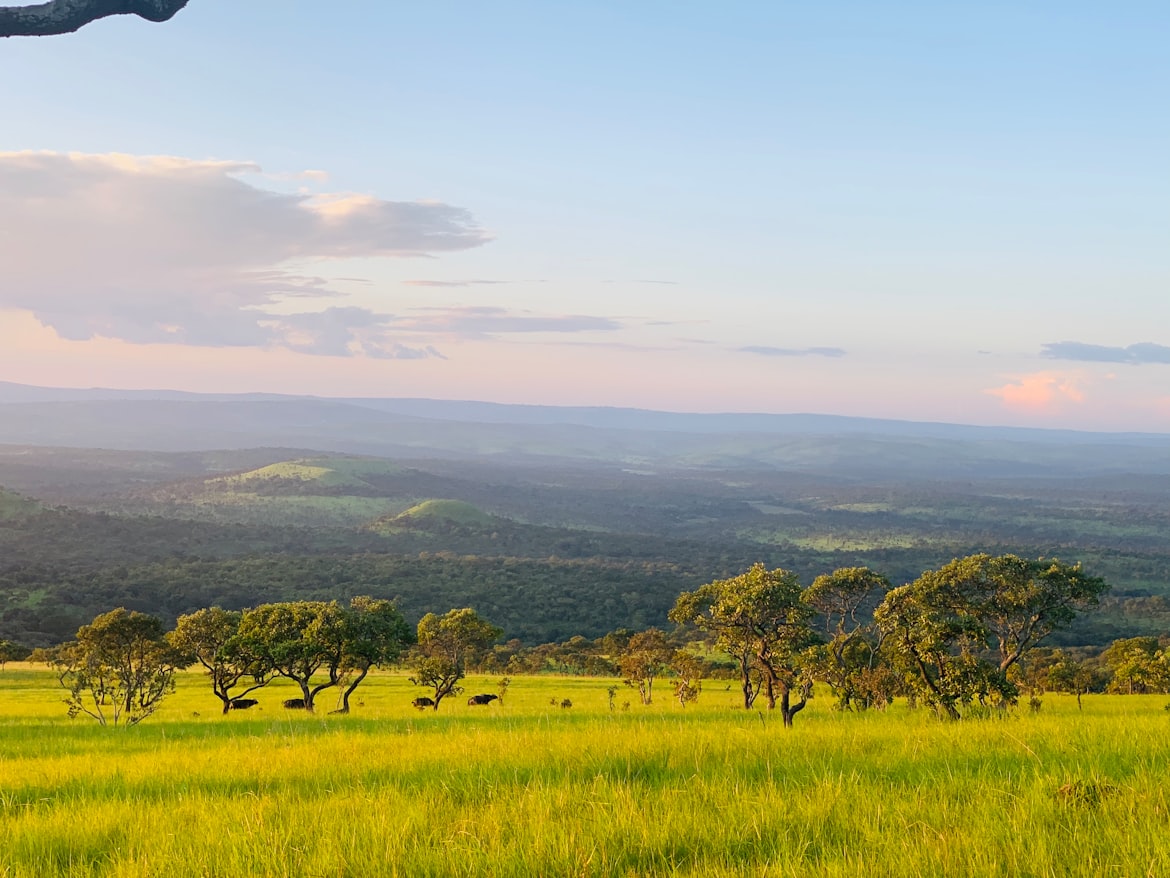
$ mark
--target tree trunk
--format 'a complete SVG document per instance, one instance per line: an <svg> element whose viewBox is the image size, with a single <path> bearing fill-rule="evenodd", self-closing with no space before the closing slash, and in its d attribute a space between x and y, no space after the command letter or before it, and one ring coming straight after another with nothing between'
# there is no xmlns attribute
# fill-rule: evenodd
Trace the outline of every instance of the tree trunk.
<svg viewBox="0 0 1170 878"><path fill-rule="evenodd" d="M789 687L784 686L782 691L781 700L781 711L784 727L789 728L793 727L793 721L796 714L805 708L807 703L809 694L809 686L804 686L801 690L801 700L794 705L790 704L790 692Z"/></svg>
<svg viewBox="0 0 1170 878"><path fill-rule="evenodd" d="M314 705L313 701L315 692L310 690L307 681L297 680L301 690L304 703L304 710L309 713L314 713Z"/></svg>
<svg viewBox="0 0 1170 878"><path fill-rule="evenodd" d="M359 676L357 676L345 690L342 695L342 707L334 713L347 714L350 712L349 699L352 693L365 678L368 674L369 668L367 667L362 670Z"/></svg>
<svg viewBox="0 0 1170 878"><path fill-rule="evenodd" d="M754 702L756 695L756 691L751 682L751 670L750 663L746 656L740 656L740 662L742 681L742 689L744 701L744 710L750 710Z"/></svg>
<svg viewBox="0 0 1170 878"><path fill-rule="evenodd" d="M940 718L952 721L956 721L962 718L952 701L948 700L938 700L936 703L936 713L940 713Z"/></svg>

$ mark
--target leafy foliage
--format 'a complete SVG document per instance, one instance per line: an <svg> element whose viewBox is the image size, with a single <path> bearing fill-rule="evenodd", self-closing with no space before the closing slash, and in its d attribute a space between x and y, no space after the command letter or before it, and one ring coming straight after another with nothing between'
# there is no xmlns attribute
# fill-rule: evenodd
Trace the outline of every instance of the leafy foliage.
<svg viewBox="0 0 1170 878"><path fill-rule="evenodd" d="M892 590L875 613L876 622L904 663L908 681L933 708L951 718L959 717L958 704L975 700L1013 701L1019 692L1007 672L1030 649L1054 631L1071 623L1078 611L1095 606L1107 586L1103 580L1085 575L1079 565L1069 566L1056 561L1027 561L1011 554L997 557L979 554L955 560L937 570L924 572L914 583Z"/></svg>
<svg viewBox="0 0 1170 878"><path fill-rule="evenodd" d="M662 632L655 627L632 635L618 659L618 665L626 685L637 689L642 705L652 704L653 687L655 679L663 674L669 667L675 651Z"/></svg>
<svg viewBox="0 0 1170 878"><path fill-rule="evenodd" d="M744 574L727 580L718 580L679 596L670 614L672 620L681 624L691 624L714 635L716 647L733 656L739 664L744 707L749 709L762 689L771 710L780 700L784 725L791 726L794 717L806 704L811 686L809 680L800 680L799 653L814 640L810 625L813 609L805 602L797 575L784 569L767 570L762 564L756 564ZM790 701L791 690L800 688L801 700L794 705Z"/></svg>
<svg viewBox="0 0 1170 878"><path fill-rule="evenodd" d="M174 672L182 663L182 657L166 642L161 621L154 617L120 608L98 617L78 630L76 641L61 648L54 657L59 681L66 690L70 717L86 714L104 725L134 725L154 713L165 696L174 690Z"/></svg>
<svg viewBox="0 0 1170 878"><path fill-rule="evenodd" d="M198 662L206 670L213 692L222 702L222 712L226 714L231 708L232 701L266 685L271 679L275 669L265 663L260 654L249 649L246 641L240 636L241 612L212 607L179 617L174 630L167 634L169 642L188 662ZM246 689L237 693L231 692L245 680Z"/></svg>
<svg viewBox="0 0 1170 878"><path fill-rule="evenodd" d="M410 661L412 671L411 684L432 689L433 709L438 710L440 703L446 696L463 692L458 683L466 674L469 666L480 659L490 646L504 631L479 617L472 608L452 609L441 617L430 612L419 621L417 633L417 645Z"/></svg>

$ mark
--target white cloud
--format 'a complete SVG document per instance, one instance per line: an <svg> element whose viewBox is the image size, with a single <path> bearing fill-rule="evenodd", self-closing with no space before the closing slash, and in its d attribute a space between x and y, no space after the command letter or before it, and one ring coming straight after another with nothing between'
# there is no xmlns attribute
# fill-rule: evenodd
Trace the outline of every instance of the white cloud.
<svg viewBox="0 0 1170 878"><path fill-rule="evenodd" d="M0 154L0 265L5 273L0 290L0 308L26 309L65 338L86 339L99 335L136 343L167 342L214 346L263 346L284 344L318 353L408 356L427 349L396 346L383 338L376 343L362 339L376 330L365 309L335 308L309 315L276 315L270 308L288 297L319 299L335 295L326 280L293 267L324 260L355 257L410 257L469 249L491 240L465 209L435 202L394 202L358 194L291 194L259 188L239 178L262 173L257 164L177 158L25 152ZM316 340L306 347L296 341L308 333ZM322 172L312 171L304 179L322 181Z"/></svg>

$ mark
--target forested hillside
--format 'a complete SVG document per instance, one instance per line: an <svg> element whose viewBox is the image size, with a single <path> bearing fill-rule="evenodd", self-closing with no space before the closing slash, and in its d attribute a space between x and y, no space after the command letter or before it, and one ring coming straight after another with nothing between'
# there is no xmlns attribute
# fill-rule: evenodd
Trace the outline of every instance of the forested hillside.
<svg viewBox="0 0 1170 878"><path fill-rule="evenodd" d="M840 567L867 565L899 584L954 558L982 551L1079 561L1113 586L1101 608L1058 636L1064 644L1103 644L1120 637L1170 630L1170 476L1019 477L986 479L866 479L751 466L642 469L619 463L384 458L273 449L171 453L0 446L0 637L35 646L60 642L97 614L121 605L170 619L207 605L242 608L266 601L370 595L395 599L410 619L456 606L474 606L513 636L530 643L666 624L666 613L680 591L745 570L755 562L793 570L805 581Z"/></svg>

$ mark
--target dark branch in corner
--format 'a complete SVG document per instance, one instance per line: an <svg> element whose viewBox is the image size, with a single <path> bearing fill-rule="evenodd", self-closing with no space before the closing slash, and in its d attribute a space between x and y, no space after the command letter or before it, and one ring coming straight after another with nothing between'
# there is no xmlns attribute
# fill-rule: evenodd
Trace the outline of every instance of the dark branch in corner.
<svg viewBox="0 0 1170 878"><path fill-rule="evenodd" d="M51 2L28 6L0 6L0 37L23 36L47 36L74 32L93 21L112 15L133 14L154 22L167 21L188 4L189 0L51 0Z"/></svg>

